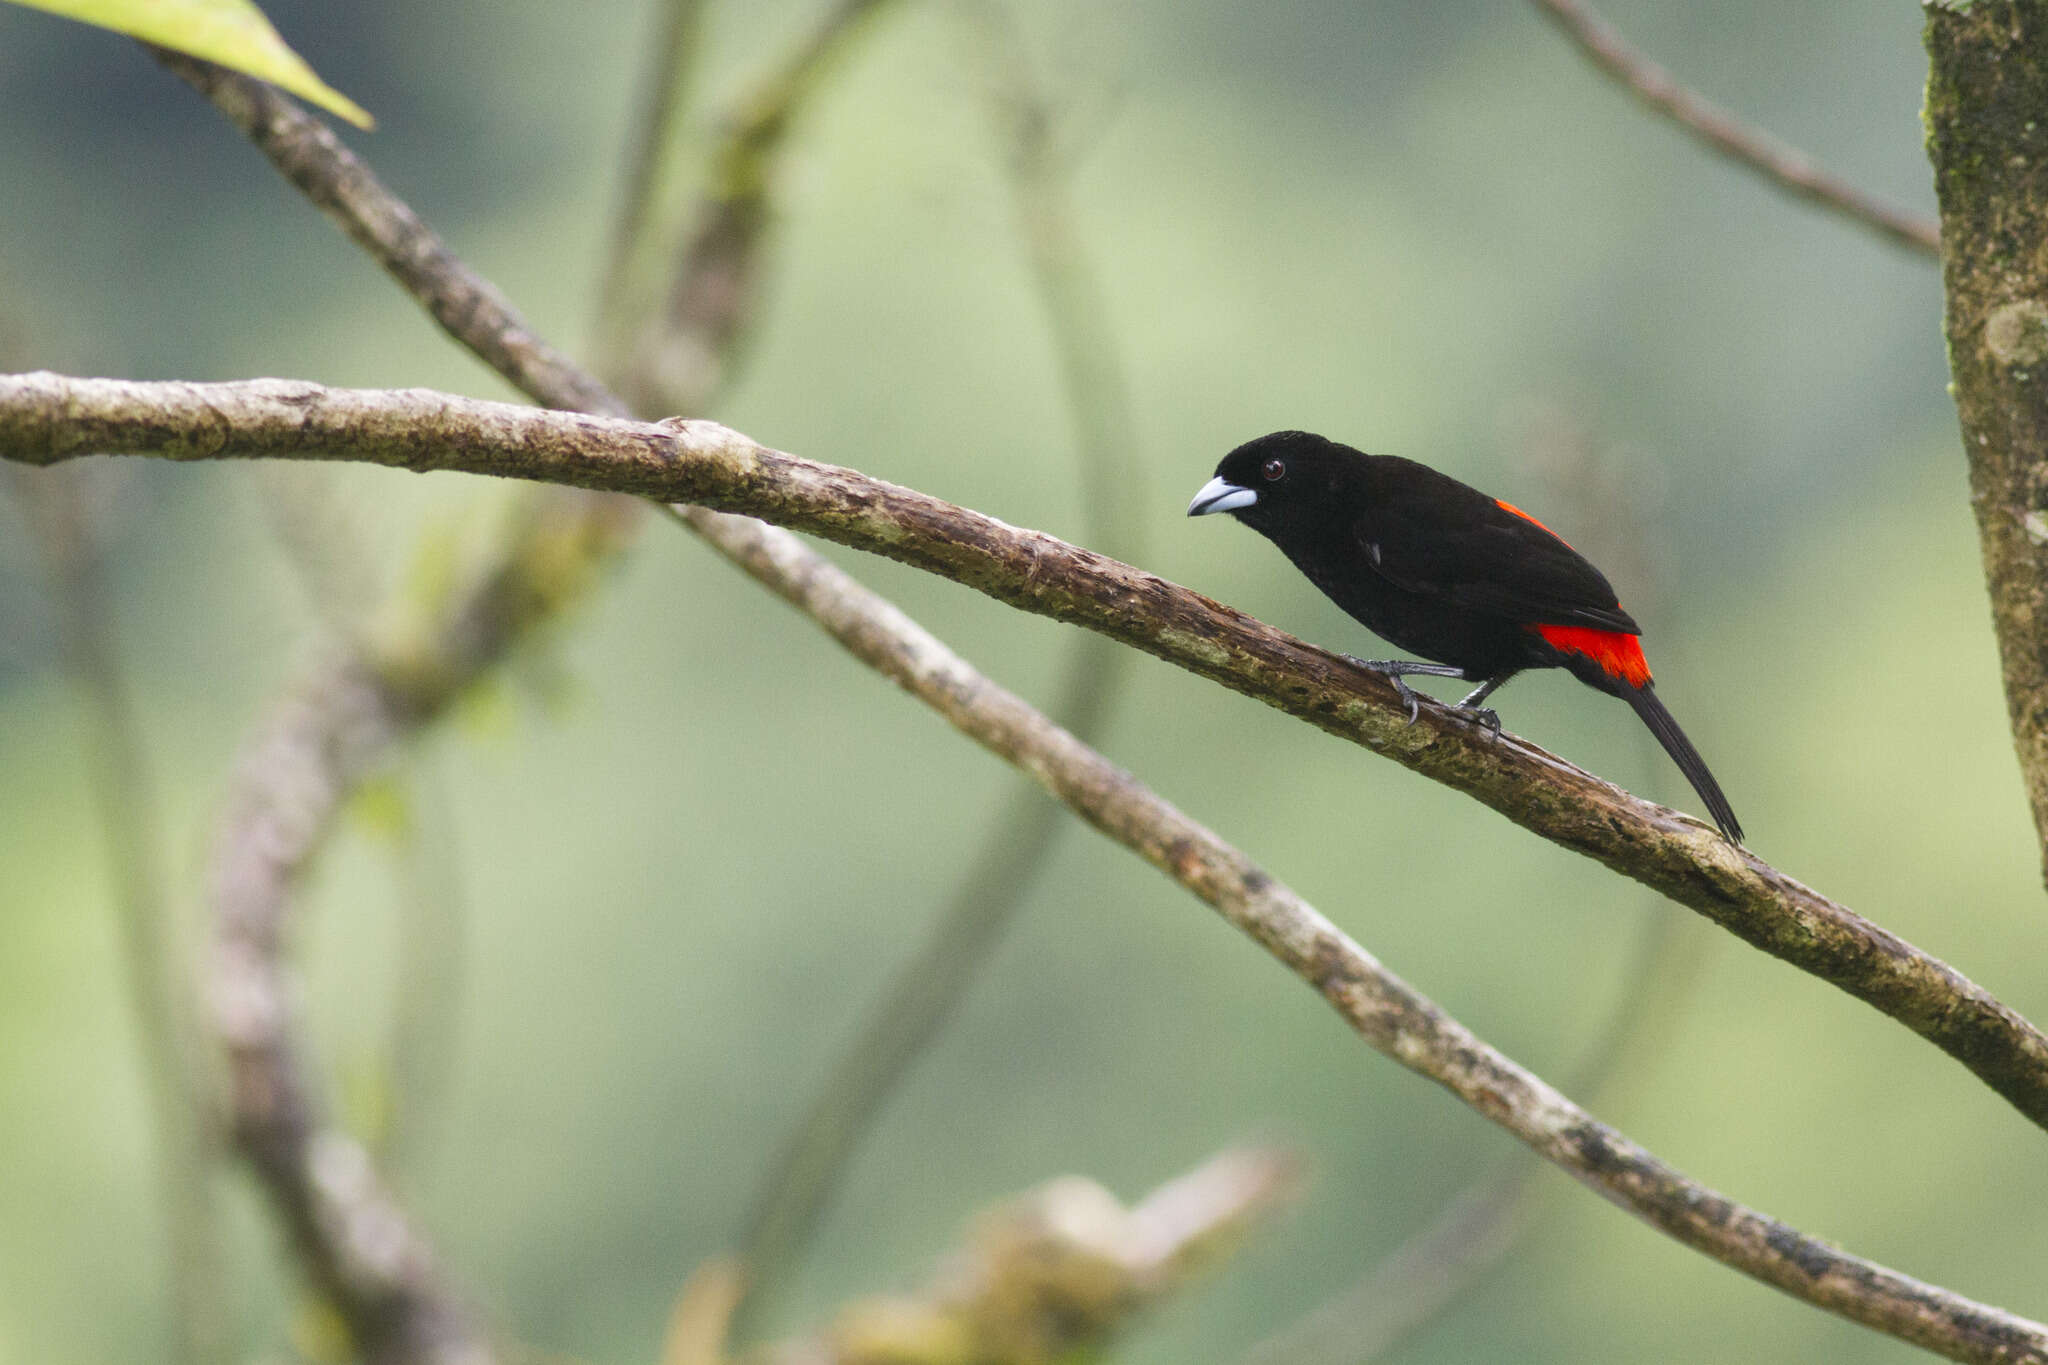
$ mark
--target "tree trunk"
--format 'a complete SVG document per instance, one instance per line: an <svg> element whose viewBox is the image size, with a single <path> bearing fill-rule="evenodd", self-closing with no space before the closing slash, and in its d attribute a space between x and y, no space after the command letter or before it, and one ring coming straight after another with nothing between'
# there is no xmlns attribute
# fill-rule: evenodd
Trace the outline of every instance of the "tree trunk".
<svg viewBox="0 0 2048 1365"><path fill-rule="evenodd" d="M2010 722L2048 878L2048 211L2048 5L2038 0L1995 0L1987 3L1933 3L1927 7L1926 43L1931 61L1925 115L1940 210L1946 297L1946 338L2001 661Z"/></svg>

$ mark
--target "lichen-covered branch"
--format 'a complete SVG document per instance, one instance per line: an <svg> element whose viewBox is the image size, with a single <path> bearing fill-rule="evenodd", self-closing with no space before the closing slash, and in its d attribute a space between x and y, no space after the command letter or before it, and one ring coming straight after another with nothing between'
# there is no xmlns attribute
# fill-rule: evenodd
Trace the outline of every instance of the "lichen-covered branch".
<svg viewBox="0 0 2048 1365"><path fill-rule="evenodd" d="M1641 101L1716 152L1761 175L1782 188L1909 249L1932 257L1940 252L1940 235L1935 224L1892 208L1816 165L1810 158L1694 92L1635 47L1582 0L1534 0L1539 10L1571 39L1582 55Z"/></svg>
<svg viewBox="0 0 2048 1365"><path fill-rule="evenodd" d="M1756 945L1880 1009L1955 1057L2037 1124L2048 1126L2048 1037L1957 971L1725 841L1697 820L1635 797L1517 737L1496 733L1430 703L1411 725L1388 679L1128 565L899 486L773 450L712 422L639 423L515 407L419 390L357 391L275 379L232 384L141 383L40 374L0 377L0 458L43 464L95 451L193 459L262 457L353 460L419 470L444 469L596 487L718 507L772 520L954 579L1012 606L1097 631L1274 706L1476 798L1529 829L1656 889ZM762 555L818 557L805 547L761 541L730 553L778 591L824 567L795 561L773 573L752 566Z"/></svg>
<svg viewBox="0 0 2048 1365"><path fill-rule="evenodd" d="M1925 39L1930 59L1925 120L1942 222L1948 351L2013 737L2048 877L2048 5L2036 0L1989 0L1970 6L1929 5Z"/></svg>

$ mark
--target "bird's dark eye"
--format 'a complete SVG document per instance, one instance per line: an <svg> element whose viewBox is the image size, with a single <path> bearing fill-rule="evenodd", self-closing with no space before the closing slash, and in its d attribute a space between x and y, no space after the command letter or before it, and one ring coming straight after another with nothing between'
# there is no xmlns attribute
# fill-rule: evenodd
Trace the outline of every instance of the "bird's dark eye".
<svg viewBox="0 0 2048 1365"><path fill-rule="evenodd" d="M1286 467L1285 462L1277 458L1272 458L1265 461L1261 467L1262 477L1268 482L1280 480L1286 474Z"/></svg>

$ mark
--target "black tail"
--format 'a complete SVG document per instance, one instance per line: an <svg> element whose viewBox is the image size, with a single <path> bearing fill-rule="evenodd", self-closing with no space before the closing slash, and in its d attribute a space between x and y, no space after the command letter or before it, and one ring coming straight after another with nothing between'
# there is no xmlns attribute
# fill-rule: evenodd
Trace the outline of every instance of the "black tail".
<svg viewBox="0 0 2048 1365"><path fill-rule="evenodd" d="M1656 695L1652 684L1646 683L1639 687L1620 689L1626 699L1688 780L1725 836L1733 843L1740 844L1743 837L1741 826L1721 789L1702 758Z"/></svg>

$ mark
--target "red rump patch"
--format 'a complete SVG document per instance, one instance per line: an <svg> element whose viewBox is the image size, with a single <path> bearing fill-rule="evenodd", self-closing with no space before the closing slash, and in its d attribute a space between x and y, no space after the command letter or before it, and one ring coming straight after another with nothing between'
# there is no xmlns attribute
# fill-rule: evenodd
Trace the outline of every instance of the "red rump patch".
<svg viewBox="0 0 2048 1365"><path fill-rule="evenodd" d="M1624 681L1637 688L1651 681L1651 674L1637 638L1630 634L1582 626L1544 624L1530 627L1549 644L1563 653L1581 655L1592 659L1610 676Z"/></svg>

